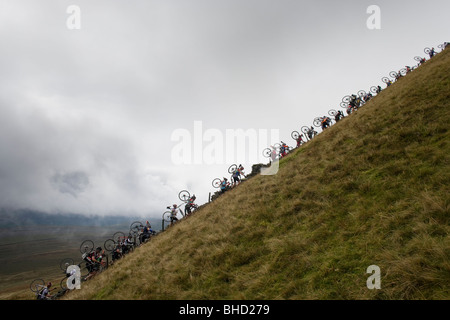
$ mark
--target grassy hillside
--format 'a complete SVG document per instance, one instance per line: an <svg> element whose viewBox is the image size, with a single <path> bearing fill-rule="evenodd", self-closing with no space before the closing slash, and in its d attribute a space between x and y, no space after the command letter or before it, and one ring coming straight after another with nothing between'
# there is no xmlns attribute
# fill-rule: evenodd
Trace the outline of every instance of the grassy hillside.
<svg viewBox="0 0 450 320"><path fill-rule="evenodd" d="M103 273L68 295L68 299L450 299L450 202L449 171L450 151L448 126L450 122L450 50L447 50L392 85L354 114L341 121L280 162L280 172L274 176L256 176L203 208L190 218L180 222ZM377 264L381 270L381 290L368 290L366 268Z"/></svg>

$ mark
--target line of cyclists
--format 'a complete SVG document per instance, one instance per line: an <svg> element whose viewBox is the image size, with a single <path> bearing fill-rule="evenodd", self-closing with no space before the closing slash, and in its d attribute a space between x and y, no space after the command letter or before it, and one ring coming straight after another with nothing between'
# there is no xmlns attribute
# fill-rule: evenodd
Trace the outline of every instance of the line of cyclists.
<svg viewBox="0 0 450 320"><path fill-rule="evenodd" d="M192 211L198 208L198 206L195 202L196 198L195 194L191 197L189 197L185 203L184 212L181 210L181 206L174 204L171 206L167 206L167 209L171 210L170 211L170 216L169 214L170 222L170 226L172 226L175 222L179 221L177 214L180 213L182 217L187 217L191 215Z"/></svg>
<svg viewBox="0 0 450 320"><path fill-rule="evenodd" d="M363 91L344 97L341 106L346 109L347 115L357 111L362 106L373 98L373 94L379 94L382 90L381 86L380 85L369 88L371 89L367 92ZM397 72L393 71L388 74L395 80L392 80L387 77L383 77L382 81L386 84L386 88L392 85L394 81L398 81L402 77L414 70L427 61L424 57L417 56L414 58L418 63L415 67L406 66ZM314 119L314 126L321 127L322 131L328 128L332 125L332 118L328 116L325 116ZM272 161L283 158L286 154L285 152L286 148L271 146L272 153L271 151L270 157ZM307 140L311 140L318 134L315 130L313 126L309 127L305 127L305 130L302 130ZM296 149L308 141L303 140L303 135L295 131L296 135L292 135L292 137L296 142ZM334 112L333 113L329 113L334 119L336 123L345 117L342 111L329 110ZM434 47L430 48L425 48L424 52L429 55L430 59L436 55ZM450 43L445 42L438 47L443 51Z"/></svg>
<svg viewBox="0 0 450 320"><path fill-rule="evenodd" d="M148 220L142 227L133 234L130 229L130 234L126 237L120 237L114 241L114 246L111 252L112 263L120 259L129 252L133 251L136 244L136 236L139 238L140 245L146 242L153 236L157 234L152 228ZM109 257L102 247L96 247L95 250L83 253L82 260L85 262L88 273L82 280L86 281L94 276L109 264L103 260ZM376 87L372 87L368 93L346 96L344 103L340 105L345 108L348 115L356 111L373 97L372 92L378 94L382 91L381 85ZM223 179L216 178L216 185L213 180L213 186L218 187L221 194L240 184L243 177L245 178L244 168L241 164L238 166L232 165L229 170L231 174L230 182L225 176ZM196 197L195 195L183 198L184 206L184 214L179 205L175 204L166 208L170 210L170 226L179 220L177 216L179 212L184 217L188 217L199 206L195 203ZM269 148L265 149L265 156L271 159L272 162L283 158L293 149L281 140L281 143L273 145ZM56 298L54 297L62 294L60 290L57 295L50 295L51 291L55 289L50 281L45 286L43 280L38 279L43 283L33 285L40 290L34 290L32 285L32 289L35 293L38 300L46 300ZM414 58L419 64L414 67L406 66L398 72L391 72L390 76L397 81L402 77L421 65L427 61L424 58L418 56ZM314 125L324 130L332 126L332 118L328 116L324 116L314 119ZM313 139L318 133L313 126L302 130L308 140ZM303 140L303 135L298 133L291 136L296 142L296 149L308 141ZM343 112L340 110L328 113L333 117L336 123L345 117ZM434 48L425 48L425 53L427 53L431 59L436 53ZM394 82L390 79L386 77L381 80L389 87ZM442 50L450 44L446 42L439 46ZM67 278L73 275L73 271L65 274ZM66 268L70 263L65 263Z"/></svg>
<svg viewBox="0 0 450 320"><path fill-rule="evenodd" d="M288 153L294 149L299 147L319 134L313 126L307 127L302 128L303 135L296 131L292 132L291 137L296 141L296 147L292 148L282 141L271 146L263 151L264 156L270 159L271 163L287 156ZM352 94L344 97L340 107L346 108L347 116L355 112L374 97L373 93L378 95L383 90L379 84L378 86L372 86L368 92L361 90L356 94ZM334 120L335 124L345 117L344 112L340 110L337 111L333 109L329 111L329 116L316 117L313 122L314 126L321 127L322 131L332 126ZM407 74L425 62L426 58L416 57L415 59L419 64L413 68L406 66L397 72L392 71L390 75L394 80L385 77L381 80L386 84L386 88L392 85L393 81L397 81L403 76ZM222 194L240 182L240 177L244 168L239 164L239 170L236 170L230 181L225 177L220 180L219 187ZM427 50L427 48L425 50L432 58L435 54L434 48ZM216 187L213 180L213 186Z"/></svg>

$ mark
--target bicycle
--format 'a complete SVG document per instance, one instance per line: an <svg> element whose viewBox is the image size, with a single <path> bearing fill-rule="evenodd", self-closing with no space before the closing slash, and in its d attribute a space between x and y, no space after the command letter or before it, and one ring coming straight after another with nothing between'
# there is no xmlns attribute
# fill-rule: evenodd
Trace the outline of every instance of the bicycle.
<svg viewBox="0 0 450 320"><path fill-rule="evenodd" d="M292 131L291 134L291 138L295 140L296 142L298 138L299 138L301 134L297 131Z"/></svg>
<svg viewBox="0 0 450 320"><path fill-rule="evenodd" d="M135 236L137 235L143 230L144 226L142 222L138 221L134 221L130 226L130 230L129 234L133 236Z"/></svg>
<svg viewBox="0 0 450 320"><path fill-rule="evenodd" d="M119 259L123 256L123 252L122 247L124 240L120 240L117 242L113 239L107 239L104 244L105 250L111 253L112 263Z"/></svg>
<svg viewBox="0 0 450 320"><path fill-rule="evenodd" d="M171 211L166 211L163 213L162 224L162 229L164 232L165 228L165 224L168 224L170 227L170 225L172 222L171 215Z"/></svg>
<svg viewBox="0 0 450 320"><path fill-rule="evenodd" d="M302 132L308 140L311 140L319 133L316 131L311 127L311 128L307 126L303 126L301 129Z"/></svg>
<svg viewBox="0 0 450 320"><path fill-rule="evenodd" d="M265 158L271 158L272 161L274 161L278 159L281 147L282 146L278 143L275 143L272 148L265 148L262 153Z"/></svg>
<svg viewBox="0 0 450 320"><path fill-rule="evenodd" d="M419 66L426 62L426 59L419 56L415 56L414 59L414 60L418 62L418 66Z"/></svg>
<svg viewBox="0 0 450 320"><path fill-rule="evenodd" d="M98 273L103 271L103 269L106 269L108 265L107 262L103 261L103 259L100 261L94 261L90 260L89 256L94 252L94 242L91 240L84 240L80 246L80 252L82 253L82 257L83 261L77 266L81 266L82 263L85 263L85 268L88 272L87 276L82 279L86 280L88 279L92 276ZM106 256L106 260L108 260L107 258Z"/></svg>
<svg viewBox="0 0 450 320"><path fill-rule="evenodd" d="M440 50L441 48L441 52L450 44L446 42L442 43L444 44L440 44L437 46Z"/></svg>
<svg viewBox="0 0 450 320"><path fill-rule="evenodd" d="M369 91L373 94L379 94L381 92L381 88L375 87L377 86L373 86L371 87L370 87Z"/></svg>
<svg viewBox="0 0 450 320"><path fill-rule="evenodd" d="M334 117L334 121L337 122L341 120L344 116L344 115L341 111L337 111L334 109L332 109L328 111L328 114L333 117Z"/></svg>
<svg viewBox="0 0 450 320"><path fill-rule="evenodd" d="M392 82L388 77L384 77L381 79L382 81L383 82L387 85L388 88L391 84L392 86Z"/></svg>
<svg viewBox="0 0 450 320"><path fill-rule="evenodd" d="M43 279L34 279L30 284L30 289L35 295L37 300L52 300L56 298L56 296L50 295L52 296L47 296L43 299L41 299L41 294L43 290L47 288ZM50 292L56 289L54 286L53 288L48 290L50 294Z"/></svg>
<svg viewBox="0 0 450 320"><path fill-rule="evenodd" d="M219 178L216 178L212 180L212 186L215 188L219 188L222 182L223 181Z"/></svg>
<svg viewBox="0 0 450 320"><path fill-rule="evenodd" d="M46 287L43 279L34 279L30 284L30 290L33 292L37 293L41 291L42 289Z"/></svg>
<svg viewBox="0 0 450 320"><path fill-rule="evenodd" d="M401 68L398 73L402 76L406 76L408 72L408 69L406 68Z"/></svg>
<svg viewBox="0 0 450 320"><path fill-rule="evenodd" d="M358 92L358 96L357 96L353 94L352 96L348 95L347 95L342 98L341 107L346 108L350 107L355 110L360 106L361 102L361 94L366 92L362 90L361 90L359 91Z"/></svg>
<svg viewBox="0 0 450 320"><path fill-rule="evenodd" d="M80 246L80 251L82 254L82 255L86 254L87 255L93 251L94 247L94 242L90 240L84 240Z"/></svg>
<svg viewBox="0 0 450 320"><path fill-rule="evenodd" d="M187 190L183 190L179 192L178 197L181 201L186 202L190 199L190 194Z"/></svg>
<svg viewBox="0 0 450 320"><path fill-rule="evenodd" d="M118 231L113 234L112 240L116 243L120 244L124 242L126 238L126 237L124 232Z"/></svg>
<svg viewBox="0 0 450 320"><path fill-rule="evenodd" d="M310 128L306 126L302 126L300 130L304 135L305 137L308 141L312 139L312 137L309 137L309 134Z"/></svg>
<svg viewBox="0 0 450 320"><path fill-rule="evenodd" d="M433 48L430 49L429 47L425 47L427 48L424 48L424 53L428 54L431 60L431 58L437 53L433 50L435 49Z"/></svg>
<svg viewBox="0 0 450 320"><path fill-rule="evenodd" d="M323 129L325 129L331 126L332 124L332 119L328 117L316 117L313 122L313 125L316 127L320 127Z"/></svg>
<svg viewBox="0 0 450 320"><path fill-rule="evenodd" d="M70 258L66 258L61 260L59 265L61 270L65 273L67 272L67 268L71 265L74 265L74 260Z"/></svg>
<svg viewBox="0 0 450 320"><path fill-rule="evenodd" d="M109 252L113 252L114 251L116 247L120 247L124 245L127 238L123 232L119 231L115 233L114 233L112 238L105 240L104 245L105 250ZM139 227L137 225L141 223L138 221L132 223L132 226L130 229L130 233L129 234L133 237ZM135 224L135 225L134 227L133 224Z"/></svg>
<svg viewBox="0 0 450 320"><path fill-rule="evenodd" d="M172 218L172 212L169 207L166 208L170 210L164 212L162 218L162 231L166 230L165 229L165 225L167 224L170 226L174 224L174 221L178 221ZM179 209L179 206L176 208Z"/></svg>
<svg viewBox="0 0 450 320"><path fill-rule="evenodd" d="M111 252L113 252L115 249L117 245L117 243L112 239L107 239L104 243L104 247L106 251Z"/></svg>
<svg viewBox="0 0 450 320"><path fill-rule="evenodd" d="M304 141L303 140L303 135L301 134L297 131L293 131L292 133L291 131L291 138L295 140L297 144L297 147L301 146L301 145L306 142Z"/></svg>
<svg viewBox="0 0 450 320"><path fill-rule="evenodd" d="M390 77L397 81L403 76L399 73L394 71L391 71L389 74Z"/></svg>
<svg viewBox="0 0 450 320"><path fill-rule="evenodd" d="M350 103L341 102L340 105L342 108L346 109L347 116L348 115L349 115L353 112L353 108L348 104Z"/></svg>
<svg viewBox="0 0 450 320"><path fill-rule="evenodd" d="M228 169L228 173L232 175L233 175L238 168L239 167L235 164L232 164Z"/></svg>

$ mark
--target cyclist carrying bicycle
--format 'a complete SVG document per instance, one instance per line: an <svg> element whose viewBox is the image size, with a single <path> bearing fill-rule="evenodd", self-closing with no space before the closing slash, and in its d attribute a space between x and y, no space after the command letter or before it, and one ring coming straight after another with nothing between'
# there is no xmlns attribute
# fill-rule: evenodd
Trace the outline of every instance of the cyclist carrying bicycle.
<svg viewBox="0 0 450 320"><path fill-rule="evenodd" d="M171 224L169 225L173 225L174 223L174 221L178 221L177 215L178 211L180 212L183 217L183 213L180 208L178 208L177 204L174 204L172 208L168 207L167 208L171 210L170 217L171 220Z"/></svg>
<svg viewBox="0 0 450 320"><path fill-rule="evenodd" d="M122 245L122 252L125 254L129 252L131 247L133 246L134 242L132 239L132 235L128 235L128 236L124 241Z"/></svg>
<svg viewBox="0 0 450 320"><path fill-rule="evenodd" d="M286 156L289 149L289 146L282 141L281 142L280 153L280 157L282 158Z"/></svg>
<svg viewBox="0 0 450 320"><path fill-rule="evenodd" d="M197 207L197 206L194 202L196 199L195 193L188 201L185 206L185 216L189 215L190 214L192 209Z"/></svg>
<svg viewBox="0 0 450 320"><path fill-rule="evenodd" d="M41 290L39 292L37 296L37 300L47 300L51 299L52 295L50 295L51 288L52 284L51 282L48 282L47 286L46 286Z"/></svg>
<svg viewBox="0 0 450 320"><path fill-rule="evenodd" d="M313 136L317 135L317 133L311 125L310 130L309 128L307 135L308 133L308 137L310 140L314 137Z"/></svg>
<svg viewBox="0 0 450 320"><path fill-rule="evenodd" d="M237 168L233 174L233 185L238 185L240 182L240 178L243 173L244 167L240 164L238 168Z"/></svg>
<svg viewBox="0 0 450 320"><path fill-rule="evenodd" d="M321 122L322 130L323 130L330 126L331 120L329 117L324 116L321 118Z"/></svg>
<svg viewBox="0 0 450 320"><path fill-rule="evenodd" d="M228 190L229 184L228 179L224 177L225 178L221 181L220 188L222 193L223 193Z"/></svg>
<svg viewBox="0 0 450 320"><path fill-rule="evenodd" d="M151 236L154 232L151 228L149 221L147 221L145 226L144 227L141 235L140 236L140 242L143 243L147 241Z"/></svg>
<svg viewBox="0 0 450 320"><path fill-rule="evenodd" d="M88 263L86 265L89 272L90 273L86 276L85 280L87 280L96 274L100 269L100 267L102 260L104 252L101 247L97 247L95 251L91 252L90 254L85 257L85 259Z"/></svg>
<svg viewBox="0 0 450 320"><path fill-rule="evenodd" d="M344 118L344 115L342 111L340 110L336 113L335 117L335 121L337 122L341 119Z"/></svg>
<svg viewBox="0 0 450 320"><path fill-rule="evenodd" d="M304 143L303 138L301 134L299 134L296 140L297 144L296 146L297 148L302 144Z"/></svg>

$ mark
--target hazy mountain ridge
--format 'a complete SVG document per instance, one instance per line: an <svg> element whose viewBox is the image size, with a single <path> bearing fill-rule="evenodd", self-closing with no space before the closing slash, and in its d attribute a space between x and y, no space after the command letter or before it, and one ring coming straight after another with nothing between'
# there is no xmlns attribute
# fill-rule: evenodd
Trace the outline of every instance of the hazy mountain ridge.
<svg viewBox="0 0 450 320"><path fill-rule="evenodd" d="M24 209L15 210L7 209L0 209L0 228L13 228L18 227L39 225L54 226L108 226L126 224L130 224L134 221L142 221L144 224L146 220L149 220L152 226L159 228L161 224L160 220L152 218L145 218L137 216L131 216L121 215L115 216L109 215L105 216L95 215L85 215L72 213L68 214L59 213L55 214L51 214L34 210Z"/></svg>

